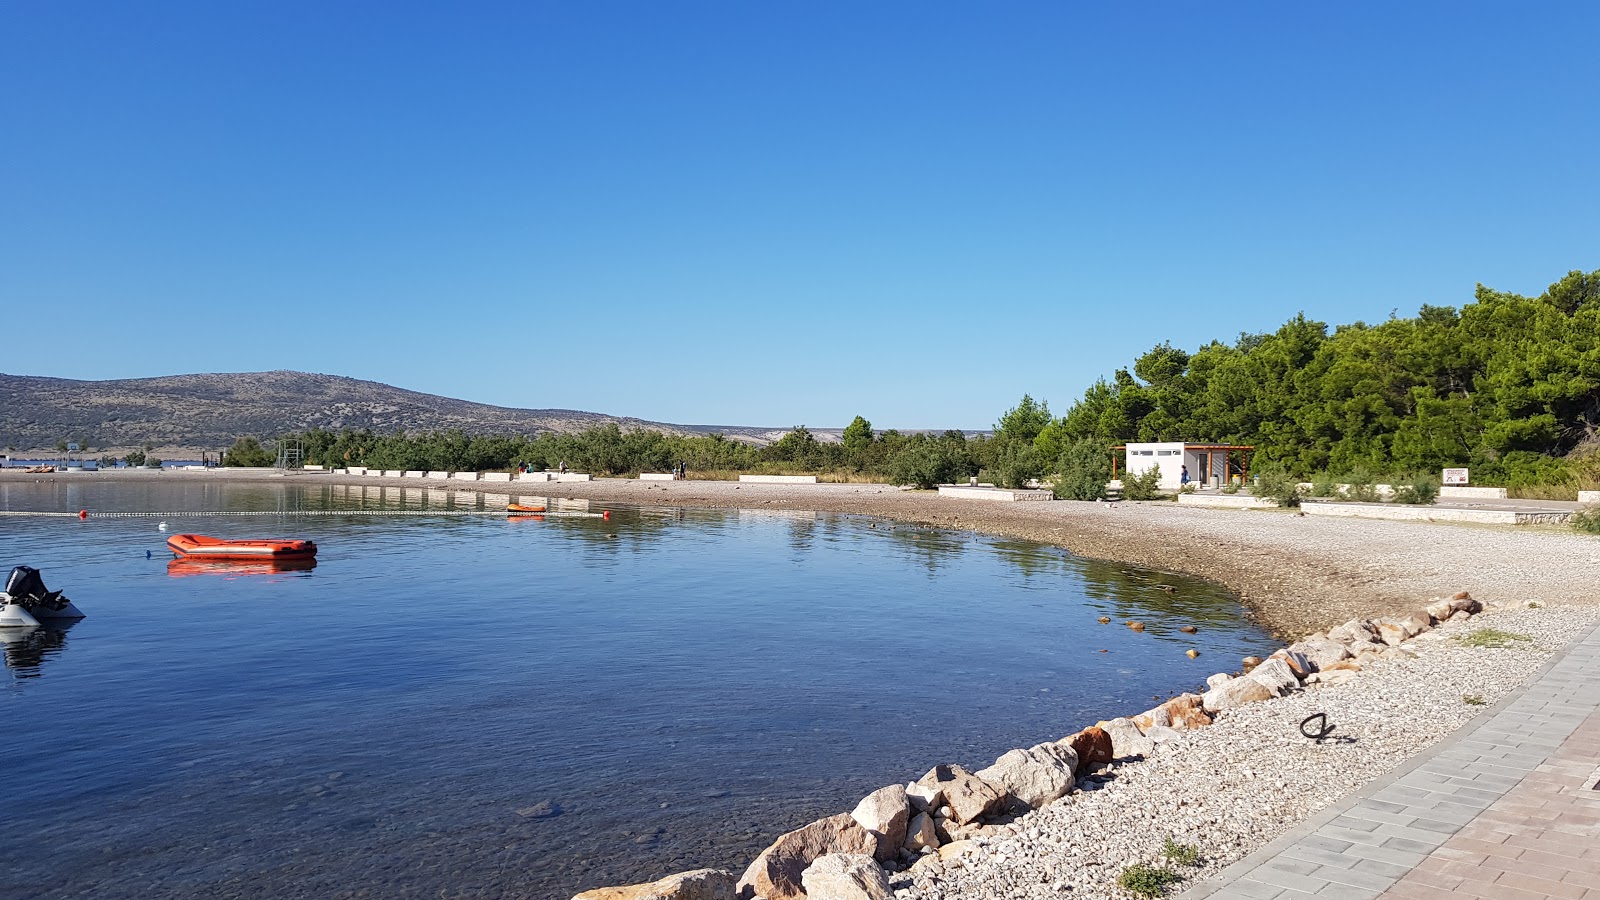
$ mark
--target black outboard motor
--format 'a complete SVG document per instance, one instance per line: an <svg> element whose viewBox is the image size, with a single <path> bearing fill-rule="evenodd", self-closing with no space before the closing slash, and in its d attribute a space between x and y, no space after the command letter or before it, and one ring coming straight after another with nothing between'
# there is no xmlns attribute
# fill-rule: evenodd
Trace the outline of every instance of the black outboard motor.
<svg viewBox="0 0 1600 900"><path fill-rule="evenodd" d="M65 609L71 602L63 596L61 591L50 591L46 588L39 570L26 566L19 565L12 569L5 586L5 593L9 594L14 602L26 609L33 610L37 609L58 612Z"/></svg>

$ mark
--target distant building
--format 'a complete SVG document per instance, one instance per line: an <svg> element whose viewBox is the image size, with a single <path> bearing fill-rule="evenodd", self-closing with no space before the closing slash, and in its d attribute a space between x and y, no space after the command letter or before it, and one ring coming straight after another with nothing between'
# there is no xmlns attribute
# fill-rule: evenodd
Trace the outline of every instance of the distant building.
<svg viewBox="0 0 1600 900"><path fill-rule="evenodd" d="M1113 449L1126 451L1124 470L1131 476L1141 475L1158 465L1160 469L1159 487L1174 492L1180 487L1183 468L1187 467L1190 482L1200 487L1220 486L1235 478L1242 482L1248 479L1249 459L1254 446L1207 443L1152 442L1148 443L1130 443ZM1119 477L1117 457L1113 455L1113 477Z"/></svg>

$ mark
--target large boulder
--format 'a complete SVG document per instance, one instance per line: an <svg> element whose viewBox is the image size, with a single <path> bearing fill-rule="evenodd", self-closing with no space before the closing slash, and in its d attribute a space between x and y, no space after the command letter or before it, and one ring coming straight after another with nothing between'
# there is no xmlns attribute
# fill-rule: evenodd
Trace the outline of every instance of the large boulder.
<svg viewBox="0 0 1600 900"><path fill-rule="evenodd" d="M1206 682L1208 689L1214 689L1234 679L1233 675L1226 673L1217 673L1207 677Z"/></svg>
<svg viewBox="0 0 1600 900"><path fill-rule="evenodd" d="M1291 668L1283 659L1272 658L1265 661L1250 672L1247 678L1259 682L1273 692L1273 696L1283 696L1299 688L1299 679Z"/></svg>
<svg viewBox="0 0 1600 900"><path fill-rule="evenodd" d="M1054 742L1038 744L1031 749L1049 754L1059 760L1075 776L1080 764L1080 760L1070 737Z"/></svg>
<svg viewBox="0 0 1600 900"><path fill-rule="evenodd" d="M938 787L944 795L945 804L951 811L948 818L963 826L1003 807L1005 800L1005 793L957 764L937 765L917 781L921 785Z"/></svg>
<svg viewBox="0 0 1600 900"><path fill-rule="evenodd" d="M1352 656L1350 648L1344 643L1328 638L1316 638L1299 642L1287 648L1285 660L1303 680L1304 676ZM1296 654L1309 663L1309 669L1302 672L1295 658ZM1363 642L1367 646L1375 646L1368 642Z"/></svg>
<svg viewBox="0 0 1600 900"><path fill-rule="evenodd" d="M1154 753L1155 743L1148 739L1130 719L1124 718L1110 720L1096 723L1109 734L1112 740L1114 757L1118 759L1133 757L1145 757Z"/></svg>
<svg viewBox="0 0 1600 900"><path fill-rule="evenodd" d="M861 801L850 815L854 819L877 839L877 858L885 860L894 858L905 841L911 811L909 798L905 786L896 784L874 791Z"/></svg>
<svg viewBox="0 0 1600 900"><path fill-rule="evenodd" d="M1398 647L1409 635L1405 627L1399 619L1394 617L1386 617L1374 621L1381 642L1390 647Z"/></svg>
<svg viewBox="0 0 1600 900"><path fill-rule="evenodd" d="M1233 679L1214 688L1203 695L1202 701L1204 710L1211 714L1256 702L1272 699L1277 695L1265 685L1252 678L1246 677Z"/></svg>
<svg viewBox="0 0 1600 900"><path fill-rule="evenodd" d="M877 849L877 839L848 814L841 813L812 823L783 835L757 857L745 871L738 884L739 897L746 898L760 896L772 900L797 900L806 896L801 879L806 868L819 857L832 853L859 854L873 857Z"/></svg>
<svg viewBox="0 0 1600 900"><path fill-rule="evenodd" d="M1474 599L1466 592L1459 592L1451 598L1451 606L1458 613L1465 613L1471 615L1477 614L1483 610L1482 604Z"/></svg>
<svg viewBox="0 0 1600 900"><path fill-rule="evenodd" d="M827 854L816 859L802 874L802 883L807 900L889 900L892 896L885 873L870 856L850 854Z"/></svg>
<svg viewBox="0 0 1600 900"><path fill-rule="evenodd" d="M1066 739L1078 757L1080 767L1100 765L1112 762L1115 758L1114 749L1110 736L1102 729L1096 726L1091 726Z"/></svg>
<svg viewBox="0 0 1600 900"><path fill-rule="evenodd" d="M1067 794L1075 784L1075 767L1068 765L1058 756L1044 749L1048 744L1027 749L1015 749L1003 754L993 765L975 773L978 778L991 785L1001 788L1013 798L1035 809L1039 808Z"/></svg>
<svg viewBox="0 0 1600 900"><path fill-rule="evenodd" d="M1432 617L1426 610L1416 610L1400 618L1401 624L1408 633L1407 638L1414 637L1431 629Z"/></svg>
<svg viewBox="0 0 1600 900"><path fill-rule="evenodd" d="M572 900L735 900L735 882L731 873L714 869L702 869L673 875L652 883L594 889L577 894Z"/></svg>
<svg viewBox="0 0 1600 900"><path fill-rule="evenodd" d="M944 797L942 789L938 786L913 782L906 785L905 787L913 812L927 811L944 805Z"/></svg>
<svg viewBox="0 0 1600 900"><path fill-rule="evenodd" d="M1442 623L1450 619L1457 612L1451 600L1446 599L1433 602L1425 610L1436 623Z"/></svg>
<svg viewBox="0 0 1600 900"><path fill-rule="evenodd" d="M1169 727L1178 731L1185 731L1210 725L1212 720L1204 708L1202 697L1196 694L1186 693L1173 698L1162 705L1168 711Z"/></svg>
<svg viewBox="0 0 1600 900"><path fill-rule="evenodd" d="M937 848L940 842L938 838L935 817L931 811L915 813L908 824L907 833L903 844L903 848L917 854L925 848Z"/></svg>
<svg viewBox="0 0 1600 900"><path fill-rule="evenodd" d="M1170 710L1163 704L1132 717L1132 721L1141 732L1147 732L1154 727L1171 726Z"/></svg>

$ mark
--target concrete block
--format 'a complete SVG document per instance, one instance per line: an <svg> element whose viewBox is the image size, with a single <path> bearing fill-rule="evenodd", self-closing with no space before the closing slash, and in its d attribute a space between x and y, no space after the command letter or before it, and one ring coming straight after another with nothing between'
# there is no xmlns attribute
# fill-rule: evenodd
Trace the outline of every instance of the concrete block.
<svg viewBox="0 0 1600 900"><path fill-rule="evenodd" d="M520 481L535 482L547 482L552 481L554 477L554 473L546 472L525 472L519 474L516 480Z"/></svg>
<svg viewBox="0 0 1600 900"><path fill-rule="evenodd" d="M1054 499L1052 492L1047 490L1019 490L1003 489L985 486L957 485L942 485L938 487L938 496L956 499L995 502L1026 502L1049 501Z"/></svg>
<svg viewBox="0 0 1600 900"><path fill-rule="evenodd" d="M452 480L472 481L474 482L478 481L480 477L479 472L456 472L450 475Z"/></svg>
<svg viewBox="0 0 1600 900"><path fill-rule="evenodd" d="M403 477L403 470L384 470L382 474L384 477L397 478Z"/></svg>
<svg viewBox="0 0 1600 900"><path fill-rule="evenodd" d="M367 469L364 474L368 477L383 477L385 474L383 470L375 469Z"/></svg>
<svg viewBox="0 0 1600 900"><path fill-rule="evenodd" d="M499 472L488 472L481 475L481 480L493 482L509 482L513 480L513 473Z"/></svg>
<svg viewBox="0 0 1600 900"><path fill-rule="evenodd" d="M1447 485L1440 488L1438 496L1442 499L1507 499L1508 495L1506 487L1485 487L1453 486Z"/></svg>
<svg viewBox="0 0 1600 900"><path fill-rule="evenodd" d="M431 479L447 479L450 477L450 473L446 471L428 471L426 474L426 478Z"/></svg>
<svg viewBox="0 0 1600 900"><path fill-rule="evenodd" d="M1583 503L1600 503L1600 489L1593 491L1578 491L1578 502Z"/></svg>
<svg viewBox="0 0 1600 900"><path fill-rule="evenodd" d="M365 475L367 471L366 467L348 467L346 470L347 474L356 476Z"/></svg>
<svg viewBox="0 0 1600 900"><path fill-rule="evenodd" d="M674 481L676 476L670 473L641 473L638 480L647 481Z"/></svg>
<svg viewBox="0 0 1600 900"><path fill-rule="evenodd" d="M427 477L428 473L424 471L405 471L402 477L409 478L422 478Z"/></svg>
<svg viewBox="0 0 1600 900"><path fill-rule="evenodd" d="M1508 525L1565 525L1570 518L1571 512L1553 510L1533 511L1478 509L1459 509L1431 507L1303 502L1301 508L1305 515L1386 519L1408 521L1449 522Z"/></svg>
<svg viewBox="0 0 1600 900"><path fill-rule="evenodd" d="M591 474L575 473L556 474L554 480L558 482L588 482L592 480Z"/></svg>
<svg viewBox="0 0 1600 900"><path fill-rule="evenodd" d="M751 475L739 475L739 481L743 483L792 484L817 484L817 475Z"/></svg>
<svg viewBox="0 0 1600 900"><path fill-rule="evenodd" d="M307 464L302 467L309 471L324 471L325 469L324 465L312 464Z"/></svg>

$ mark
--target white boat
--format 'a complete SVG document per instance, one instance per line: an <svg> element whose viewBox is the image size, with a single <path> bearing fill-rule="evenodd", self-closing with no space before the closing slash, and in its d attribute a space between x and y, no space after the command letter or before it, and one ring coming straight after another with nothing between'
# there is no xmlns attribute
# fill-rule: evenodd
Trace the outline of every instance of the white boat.
<svg viewBox="0 0 1600 900"><path fill-rule="evenodd" d="M0 628L22 628L37 627L44 623L83 619L85 615L59 591L49 591L45 586L39 570L26 566L16 566L12 570L0 595Z"/></svg>

